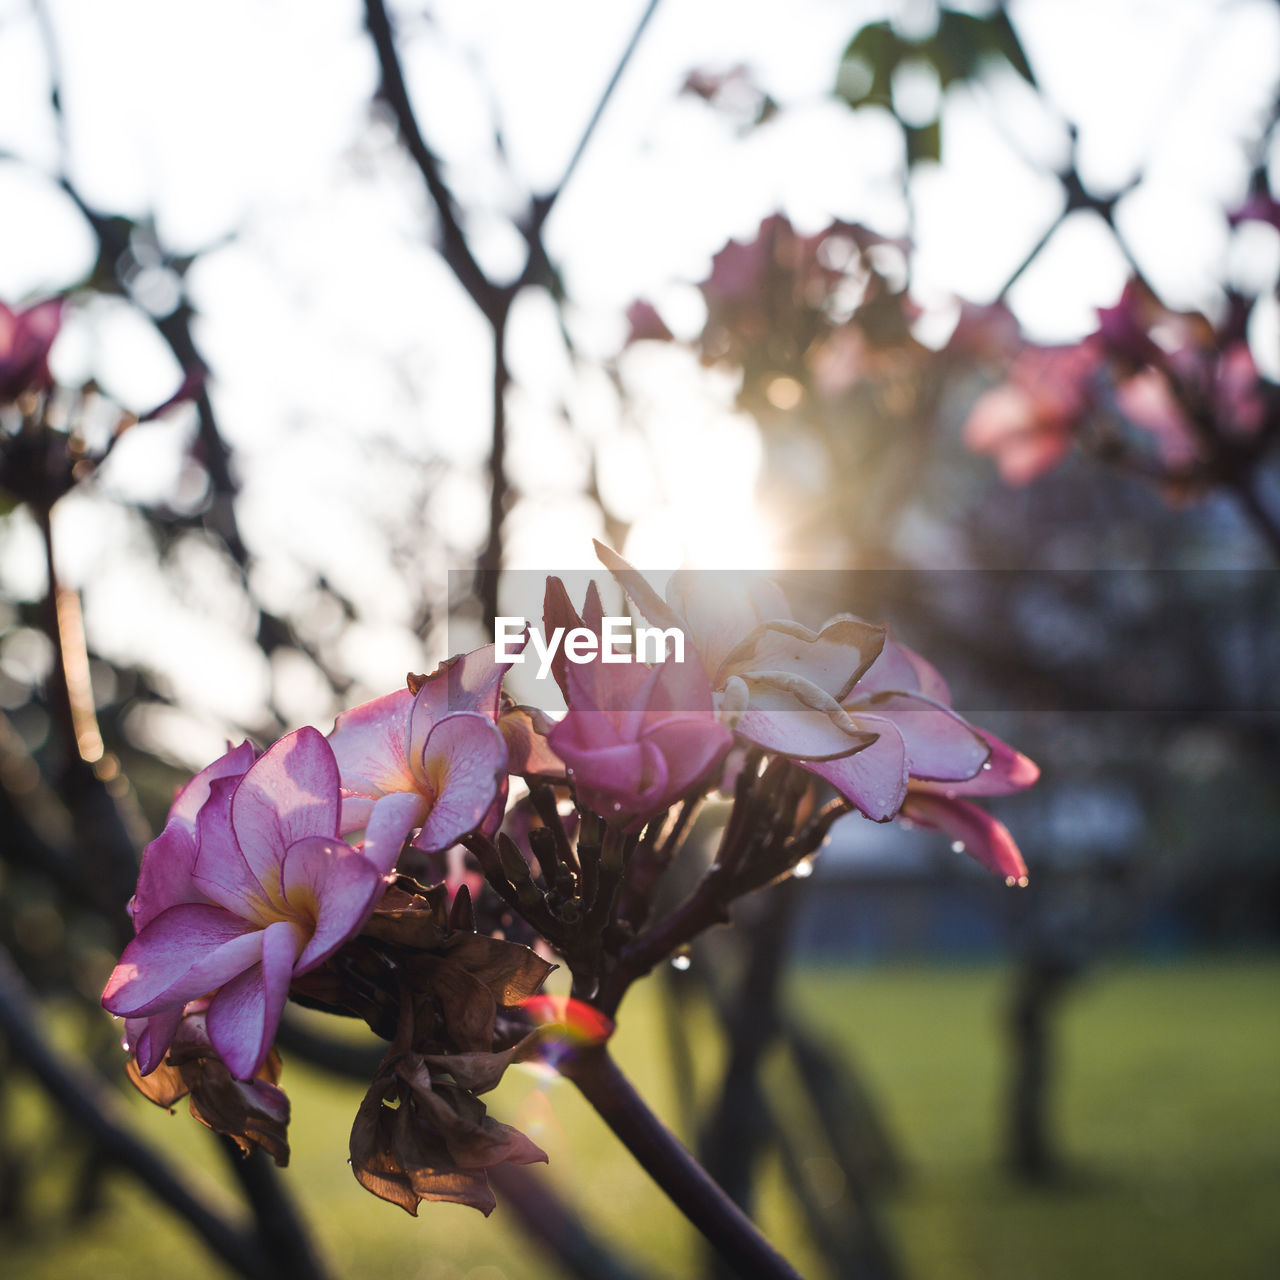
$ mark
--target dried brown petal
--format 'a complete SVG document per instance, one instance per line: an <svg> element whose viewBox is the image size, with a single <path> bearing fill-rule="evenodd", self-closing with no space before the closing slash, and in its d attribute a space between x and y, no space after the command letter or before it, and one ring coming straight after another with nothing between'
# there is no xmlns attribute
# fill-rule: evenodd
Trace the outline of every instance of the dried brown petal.
<svg viewBox="0 0 1280 1280"><path fill-rule="evenodd" d="M423 895L409 893L394 887L387 891L361 932L390 944L425 949L439 948L448 933L447 894L440 885L437 892L428 889Z"/></svg>
<svg viewBox="0 0 1280 1280"><path fill-rule="evenodd" d="M208 1127L231 1138L247 1156L255 1146L263 1148L281 1168L287 1166L291 1155L286 1132L290 1115L289 1101L284 1092L265 1079L243 1081L235 1080L220 1059L208 1058L181 1068L191 1093L190 1111L195 1118Z"/></svg>
<svg viewBox="0 0 1280 1280"><path fill-rule="evenodd" d="M469 1205L488 1215L496 1204L484 1170L504 1161L523 1163L546 1160L546 1154L521 1133L488 1117L483 1103L453 1082L433 1082L429 1065L420 1055L404 1054L389 1059L361 1103L351 1134L351 1158L354 1175L369 1191L415 1214L422 1200L444 1200Z"/></svg>
<svg viewBox="0 0 1280 1280"><path fill-rule="evenodd" d="M145 1077L140 1073L135 1059L131 1056L126 1063L126 1071L131 1081L141 1094L160 1107L172 1110L175 1103L188 1094L188 1089L179 1070L163 1062Z"/></svg>

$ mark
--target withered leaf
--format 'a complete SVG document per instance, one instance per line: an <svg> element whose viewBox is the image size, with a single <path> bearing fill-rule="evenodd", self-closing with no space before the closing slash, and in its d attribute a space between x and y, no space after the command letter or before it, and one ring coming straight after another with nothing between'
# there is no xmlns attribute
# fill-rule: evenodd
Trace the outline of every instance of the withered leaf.
<svg viewBox="0 0 1280 1280"><path fill-rule="evenodd" d="M459 964L486 986L500 1005L511 1006L536 993L556 966L544 960L527 946L474 933L453 935L446 941L444 949L454 963Z"/></svg>
<svg viewBox="0 0 1280 1280"><path fill-rule="evenodd" d="M514 1063L526 1061L536 1056L538 1045L548 1028L543 1027L535 1030L503 1052L473 1052L453 1054L427 1054L424 1059L431 1071L433 1079L446 1074L461 1088L477 1094L487 1092L496 1087L508 1067Z"/></svg>
<svg viewBox="0 0 1280 1280"><path fill-rule="evenodd" d="M482 982L459 965L430 954L419 954L407 961L406 969L412 980L415 991L429 992L438 1004L448 1041L462 1051L486 1051L492 1046L497 1007L493 995Z"/></svg>

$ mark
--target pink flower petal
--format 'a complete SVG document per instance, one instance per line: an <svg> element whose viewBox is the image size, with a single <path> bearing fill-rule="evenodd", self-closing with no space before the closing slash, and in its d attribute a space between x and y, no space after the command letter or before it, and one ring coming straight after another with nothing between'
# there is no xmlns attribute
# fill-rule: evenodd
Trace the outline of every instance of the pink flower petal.
<svg viewBox="0 0 1280 1280"><path fill-rule="evenodd" d="M144 853L136 891L129 907L136 931L140 931L163 910L180 903L206 901L206 895L194 880L197 847L195 837L198 812L209 799L213 781L225 778L238 779L254 761L255 749L247 742L228 752L199 773L179 791L171 808L163 832L147 846Z"/></svg>
<svg viewBox="0 0 1280 1280"><path fill-rule="evenodd" d="M298 949L298 932L294 926L280 920L256 935L259 946L259 961L222 986L210 1003L207 1015L208 1033L223 1062L234 1077L243 1080L252 1078L264 1062L272 1044L287 997Z"/></svg>
<svg viewBox="0 0 1280 1280"><path fill-rule="evenodd" d="M846 756L870 746L875 739L869 732L851 733L838 725L824 712L795 704L784 706L757 705L760 701L753 690L752 701L734 726L739 736L767 751L803 761L831 760Z"/></svg>
<svg viewBox="0 0 1280 1280"><path fill-rule="evenodd" d="M709 713L704 716L690 714L665 720L643 734L642 739L647 746L654 746L661 752L667 776L664 787L674 795L682 794L707 774L732 745L734 735Z"/></svg>
<svg viewBox="0 0 1280 1280"><path fill-rule="evenodd" d="M207 901L206 896L192 879L197 850L195 839L190 831L180 823L170 822L158 836L148 844L144 852L137 888L128 906L135 932L139 932L169 906L186 903Z"/></svg>
<svg viewBox="0 0 1280 1280"><path fill-rule="evenodd" d="M679 615L709 671L716 674L717 684L728 676L721 669L729 655L764 623L775 620L787 620L789 615L784 606L781 613L760 613L758 606L762 599L772 599L766 592L753 592L748 576L743 575L724 581L707 574L682 572L671 575L666 597L673 613Z"/></svg>
<svg viewBox="0 0 1280 1280"><path fill-rule="evenodd" d="M796 623L769 622L758 628L727 656L716 678L717 686L731 674L749 676L767 672L782 672L806 680L840 703L882 652L886 634L883 628L851 619L842 619L829 624L818 634Z"/></svg>
<svg viewBox="0 0 1280 1280"><path fill-rule="evenodd" d="M574 606L562 580L555 576L548 576L545 584L543 610L543 634L550 638L558 628L563 628L566 635L570 630L587 625ZM569 691L566 678L568 664L563 645L556 650L551 660L551 672L565 700L569 701Z"/></svg>
<svg viewBox="0 0 1280 1280"><path fill-rule="evenodd" d="M108 982L102 998L103 1006L113 1013L137 1017L151 1014L206 994L256 961L257 931L245 921L215 905L181 904L162 912L126 948Z"/></svg>
<svg viewBox="0 0 1280 1280"><path fill-rule="evenodd" d="M1005 826L981 808L965 801L931 793L917 793L913 787L902 808L902 815L919 826L939 830L964 845L964 851L986 868L1016 882L1026 882L1026 867L1016 843Z"/></svg>
<svg viewBox="0 0 1280 1280"><path fill-rule="evenodd" d="M329 742L315 728L305 727L280 739L245 773L232 799L232 824L239 846L252 872L265 886L278 877L285 850L295 841L310 836L331 836L337 833L339 817L339 768Z"/></svg>
<svg viewBox="0 0 1280 1280"><path fill-rule="evenodd" d="M258 754L252 744L245 740L237 747L229 749L225 754L197 774L178 792L169 813L169 822L178 819L194 830L198 813L209 797L212 782L217 779L228 777L240 778L254 763Z"/></svg>
<svg viewBox="0 0 1280 1280"><path fill-rule="evenodd" d="M614 731L612 741L607 740L610 727L603 713L570 711L551 733L550 742L565 762L579 792L608 795L610 801L635 794L641 788L644 771L644 754L639 742L621 741ZM600 722L594 725L585 723L593 720Z"/></svg>
<svg viewBox="0 0 1280 1280"><path fill-rule="evenodd" d="M410 768L408 755L409 719L415 697L405 688L361 705L338 716L329 741L338 764L343 791L374 797L393 792L416 790L418 784ZM344 808L343 829L355 829L348 824Z"/></svg>
<svg viewBox="0 0 1280 1280"><path fill-rule="evenodd" d="M504 713L497 722L508 747L508 770L512 775L560 780L564 778L564 764L550 747L544 733L538 731L538 723L546 718L540 716L537 722L528 707L516 706Z"/></svg>
<svg viewBox="0 0 1280 1280"><path fill-rule="evenodd" d="M696 652L688 652L683 663L670 659L655 667L650 686L645 695L645 708L648 713L661 714L714 713L714 702L711 687L705 668Z"/></svg>
<svg viewBox="0 0 1280 1280"><path fill-rule="evenodd" d="M429 810L429 802L419 791L396 793L380 797L373 805L368 818L362 845L362 855L375 868L379 875L389 875L394 870L402 848L411 831L422 823Z"/></svg>
<svg viewBox="0 0 1280 1280"><path fill-rule="evenodd" d="M43 355L48 352L60 329L64 304L62 299L55 298L34 305L21 314L19 320L26 336Z"/></svg>
<svg viewBox="0 0 1280 1280"><path fill-rule="evenodd" d="M941 794L954 791L966 796L995 796L1009 794L1026 789L1035 783L1040 775L1039 767L1030 759L987 731L978 729L978 733L990 749L989 768L980 769L973 778L956 783L925 782L912 784L913 794L918 784L922 792Z"/></svg>
<svg viewBox="0 0 1280 1280"><path fill-rule="evenodd" d="M291 908L314 922L314 932L293 967L296 974L304 973L321 963L364 925L386 886L380 871L368 858L342 843L321 838L311 838L292 844L286 854L282 874L284 894Z"/></svg>
<svg viewBox="0 0 1280 1280"><path fill-rule="evenodd" d="M477 827L493 803L506 768L507 748L501 733L490 719L480 714L464 712L445 717L431 731L423 748L422 769L434 792L431 808L416 843L428 853L443 850Z"/></svg>
<svg viewBox="0 0 1280 1280"><path fill-rule="evenodd" d="M260 922L272 916L271 893L278 895L278 875L272 876L265 886L249 867L234 833L231 816L233 800L241 780L232 775L212 780L209 797L199 815L197 825L197 852L191 878L195 887L211 901L244 919Z"/></svg>
<svg viewBox="0 0 1280 1280"><path fill-rule="evenodd" d="M343 792L341 799L339 834L345 837L355 831L367 828L375 805L377 801L376 797Z"/></svg>
<svg viewBox="0 0 1280 1280"><path fill-rule="evenodd" d="M853 754L835 760L811 762L797 761L805 768L828 781L847 799L873 821L887 821L898 811L906 794L908 773L905 744L901 734L891 721L875 716L857 715L855 721L861 729L879 735L871 745Z"/></svg>
<svg viewBox="0 0 1280 1280"><path fill-rule="evenodd" d="M683 620L658 594L643 576L615 551L597 540L593 540L593 545L599 559L649 622L662 628L677 627L683 629Z"/></svg>
<svg viewBox="0 0 1280 1280"><path fill-rule="evenodd" d="M183 1017L184 1006L177 1005L144 1018L126 1020L126 1046L135 1054L140 1075L148 1075L161 1064Z"/></svg>
<svg viewBox="0 0 1280 1280"><path fill-rule="evenodd" d="M902 734L906 745L909 774L914 778L950 781L968 780L978 774L990 754L990 748L980 733L949 708L916 694L890 692L871 696L847 705L852 715L861 710L890 719Z"/></svg>
<svg viewBox="0 0 1280 1280"><path fill-rule="evenodd" d="M904 644L888 639L879 657L859 680L851 696L856 698L868 694L894 691L921 694L949 707L952 701L946 682L931 664Z"/></svg>
<svg viewBox="0 0 1280 1280"><path fill-rule="evenodd" d="M418 725L424 723L423 738L430 727L448 715L463 711L484 715L492 720L497 718L502 680L511 663L495 661L495 646L487 645L462 655L445 660L426 680L416 696L412 720L412 732L418 732ZM417 751L411 735L408 751L410 760L416 758Z"/></svg>

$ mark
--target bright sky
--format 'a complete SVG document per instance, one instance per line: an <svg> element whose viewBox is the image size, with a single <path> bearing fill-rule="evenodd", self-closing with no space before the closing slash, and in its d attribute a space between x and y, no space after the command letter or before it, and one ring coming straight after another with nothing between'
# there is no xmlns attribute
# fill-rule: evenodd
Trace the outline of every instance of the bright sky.
<svg viewBox="0 0 1280 1280"><path fill-rule="evenodd" d="M63 60L69 170L87 198L106 210L155 215L162 238L176 249L211 248L189 278L217 408L245 487L239 510L264 597L281 610L300 609L318 568L360 608L360 627L334 640L332 658L373 694L427 663L414 612L483 541L487 494L479 469L488 447L489 334L426 242L431 224L420 180L368 108L376 73L355 0L57 1L49 5ZM664 0L547 232L573 302L567 321L584 356L610 357L621 343L625 304L643 294L697 323L695 282L728 236L746 237L779 206L804 230L842 216L894 234L906 229L899 135L883 112L852 112L829 97L841 51L861 15L927 24L930 4L825 0ZM1230 244L1220 210L1241 198L1250 162L1242 149L1280 74L1280 10L1269 0L1016 0L1011 11L1050 98L1079 125L1083 173L1105 191L1145 172L1121 219L1151 278L1175 305L1212 307L1223 266L1265 278L1280 258L1277 236ZM654 567L769 567L774 548L754 493L763 454L752 423L731 411L733 385L677 350L633 350L620 361L627 406L598 366L570 362L545 299L526 298L512 322L511 472L522 495L509 521L513 568L584 568L601 518L582 493L595 447L603 493L632 527L627 553ZM637 0L443 0L429 22L404 5L403 55L422 121L464 206L477 255L496 275L519 271L521 249L510 220L526 193L554 185L643 7ZM202 717L181 750L198 764L232 725L254 724L269 690L297 720L331 715L314 668L269 669L251 641L252 621L212 550L186 549L176 579L159 574L137 526L112 499L181 493L187 421L147 426L125 441L96 489L61 504L57 529L67 577L84 587L91 640L104 653L153 661ZM1059 188L1028 164L1064 155L1064 123L1011 76L946 99L943 167L918 172L916 289L922 301L945 309L954 294L988 298L1058 212ZM0 165L0 297L15 300L69 286L87 270L92 244L76 213L51 183L59 146L47 104L47 68L30 0L0 0L0 150L18 158ZM1011 296L1025 324L1040 338L1066 340L1092 328L1093 308L1113 302L1126 270L1100 223L1083 214L1070 219ZM92 371L122 402L141 408L170 394L179 373L147 323L123 301L77 307L55 352L57 373L72 382ZM691 67L747 64L785 110L751 135L676 91ZM42 579L34 531L14 517L0 533L0 584L10 597L38 595ZM172 285L153 269L146 297L163 307ZM509 165L491 146L500 125Z"/></svg>

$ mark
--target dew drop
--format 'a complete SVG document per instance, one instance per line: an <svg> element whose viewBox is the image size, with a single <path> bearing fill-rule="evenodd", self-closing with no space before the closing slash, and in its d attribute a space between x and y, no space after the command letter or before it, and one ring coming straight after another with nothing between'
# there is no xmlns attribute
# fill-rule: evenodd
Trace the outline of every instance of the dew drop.
<svg viewBox="0 0 1280 1280"><path fill-rule="evenodd" d="M813 873L814 867L811 859L807 857L798 862L793 869L793 875L798 878L809 878Z"/></svg>
<svg viewBox="0 0 1280 1280"><path fill-rule="evenodd" d="M993 768L991 761L988 760L983 763L981 767L982 771L989 771Z"/></svg>
<svg viewBox="0 0 1280 1280"><path fill-rule="evenodd" d="M620 813L622 809L621 803L615 801L612 805L612 811L616 813Z"/></svg>
<svg viewBox="0 0 1280 1280"><path fill-rule="evenodd" d="M687 952L680 952L673 956L670 963L673 968L679 971L686 971L690 969L692 963L691 958Z"/></svg>
<svg viewBox="0 0 1280 1280"><path fill-rule="evenodd" d="M951 851L958 854L962 854L967 850L964 841L956 840L950 844Z"/></svg>

